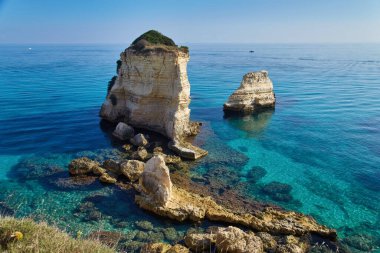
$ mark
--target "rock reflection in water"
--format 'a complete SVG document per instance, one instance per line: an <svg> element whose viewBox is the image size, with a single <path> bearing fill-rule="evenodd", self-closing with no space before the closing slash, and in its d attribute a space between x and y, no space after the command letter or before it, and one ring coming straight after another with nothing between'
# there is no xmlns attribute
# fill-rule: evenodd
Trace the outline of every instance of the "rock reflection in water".
<svg viewBox="0 0 380 253"><path fill-rule="evenodd" d="M252 114L241 115L237 115L225 114L224 119L233 127L239 130L246 132L248 138L255 138L259 137L268 126L271 120L274 110L269 109L267 110Z"/></svg>

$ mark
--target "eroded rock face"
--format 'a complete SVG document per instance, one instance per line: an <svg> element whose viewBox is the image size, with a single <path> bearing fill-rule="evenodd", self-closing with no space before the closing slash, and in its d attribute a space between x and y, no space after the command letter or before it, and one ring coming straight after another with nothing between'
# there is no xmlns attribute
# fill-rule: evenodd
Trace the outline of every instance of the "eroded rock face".
<svg viewBox="0 0 380 253"><path fill-rule="evenodd" d="M121 53L120 64L120 68L118 68L118 75L113 81L114 84L110 86L109 92L101 108L100 115L102 118L112 122L124 122L134 127L143 128L160 133L172 140L177 142L182 143L186 137L196 133L197 129L190 121L190 111L189 107L190 99L190 85L187 75L187 63L189 60L189 52L178 49L176 46L164 47L157 45L142 45L140 46L136 44L131 46Z"/></svg>
<svg viewBox="0 0 380 253"><path fill-rule="evenodd" d="M164 207L170 199L172 194L172 183L170 177L169 170L165 163L164 156L158 155L153 157L145 163L144 171L140 179L140 185L142 189L141 196L155 206L160 206Z"/></svg>
<svg viewBox="0 0 380 253"><path fill-rule="evenodd" d="M273 90L273 85L271 80L269 79L267 71L260 71L258 72L251 72L244 75L243 79L239 88L230 96L228 100L224 105L224 111L229 112L233 112L248 113L256 111L262 108L269 107L274 107L275 103L275 96Z"/></svg>

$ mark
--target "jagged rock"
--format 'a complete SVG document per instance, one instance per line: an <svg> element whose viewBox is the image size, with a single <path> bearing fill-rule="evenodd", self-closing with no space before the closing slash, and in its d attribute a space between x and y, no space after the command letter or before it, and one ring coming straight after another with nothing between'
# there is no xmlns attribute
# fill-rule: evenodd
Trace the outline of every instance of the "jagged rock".
<svg viewBox="0 0 380 253"><path fill-rule="evenodd" d="M121 173L127 177L130 181L134 182L138 180L142 174L144 170L144 165L146 165L142 162L137 160L129 160L120 164L120 169Z"/></svg>
<svg viewBox="0 0 380 253"><path fill-rule="evenodd" d="M119 162L116 161L111 159L110 159L103 161L102 167L118 175L121 174L120 170L120 166Z"/></svg>
<svg viewBox="0 0 380 253"><path fill-rule="evenodd" d="M140 180L141 191L142 189L141 195L152 204L155 206L160 206L164 207L171 197L172 191L172 183L170 177L169 170L165 163L164 159L160 154L151 158L145 165L144 171Z"/></svg>
<svg viewBox="0 0 380 253"><path fill-rule="evenodd" d="M130 139L130 142L134 145L138 147L143 147L147 145L148 144L148 140L146 138L143 134L140 133L134 136L134 137Z"/></svg>
<svg viewBox="0 0 380 253"><path fill-rule="evenodd" d="M209 251L209 250L215 242L215 234L199 233L190 233L185 236L185 244L187 247L195 252L198 252Z"/></svg>
<svg viewBox="0 0 380 253"><path fill-rule="evenodd" d="M144 194L136 195L135 198L137 205L156 214L180 221L189 220L198 221L206 218L213 221L220 221L231 224L241 225L256 231L267 232L274 234L296 235L298 236L310 233L318 234L324 237L335 239L337 235L336 231L319 224L311 217L296 212L276 210L270 207L266 207L262 211L258 211L254 213L243 213L237 212L219 205L215 201L209 197L202 197L197 194L188 192L176 186L172 186L172 191L166 205L157 205L153 203L151 199ZM165 180L171 181L170 177Z"/></svg>
<svg viewBox="0 0 380 253"><path fill-rule="evenodd" d="M127 140L132 137L134 136L134 129L130 126L123 122L119 122L116 127L112 135L121 140Z"/></svg>
<svg viewBox="0 0 380 253"><path fill-rule="evenodd" d="M270 234L266 232L259 232L255 234L259 237L260 237L263 243L264 250L267 251L273 251L275 250L277 246L277 242L274 237Z"/></svg>
<svg viewBox="0 0 380 253"><path fill-rule="evenodd" d="M138 150L136 151L132 154L132 158L138 160L143 161L148 157L148 153L146 149L143 147L138 147Z"/></svg>
<svg viewBox="0 0 380 253"><path fill-rule="evenodd" d="M71 161L69 165L69 173L72 175L81 175L91 173L94 167L99 167L99 163L90 159L86 157L80 157L82 158L78 158Z"/></svg>
<svg viewBox="0 0 380 253"><path fill-rule="evenodd" d="M101 108L100 115L102 118L115 123L121 119L126 123L134 127L143 128L160 133L172 140L181 143L185 142L185 137L195 134L199 131L199 124L191 124L190 119L190 111L189 107L190 99L190 86L187 75L187 63L189 60L189 52L184 48L179 48L173 42L169 45L146 41L142 37L136 41L120 55L121 64L117 71L118 76L110 83L109 90L106 99ZM200 157L198 154L193 157Z"/></svg>
<svg viewBox="0 0 380 253"><path fill-rule="evenodd" d="M275 103L275 96L273 90L273 85L271 80L269 79L267 71L261 71L257 72L252 72L248 73L244 76L239 88L233 92L233 94L229 97L227 102L224 105L224 111L229 112L237 112L246 113L253 112L265 107L274 107Z"/></svg>
<svg viewBox="0 0 380 253"><path fill-rule="evenodd" d="M216 235L216 240L215 244L218 252L235 253L263 253L263 244L260 238L256 236L252 233L246 233L242 230L236 227L229 226L227 228L219 230Z"/></svg>
<svg viewBox="0 0 380 253"><path fill-rule="evenodd" d="M116 177L111 175L107 173L103 173L99 178L100 181L104 183L111 184L115 184L117 181Z"/></svg>

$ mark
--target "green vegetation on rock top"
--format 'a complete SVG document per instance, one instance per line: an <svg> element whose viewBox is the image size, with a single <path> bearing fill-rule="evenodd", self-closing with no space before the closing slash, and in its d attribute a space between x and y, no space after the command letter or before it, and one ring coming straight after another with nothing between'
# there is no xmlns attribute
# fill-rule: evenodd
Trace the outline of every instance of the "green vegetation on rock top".
<svg viewBox="0 0 380 253"><path fill-rule="evenodd" d="M157 45L162 44L160 45L173 46L177 46L172 39L164 35L159 32L154 30L151 30L143 34L133 41L132 45L136 45L139 41L144 40L152 44Z"/></svg>

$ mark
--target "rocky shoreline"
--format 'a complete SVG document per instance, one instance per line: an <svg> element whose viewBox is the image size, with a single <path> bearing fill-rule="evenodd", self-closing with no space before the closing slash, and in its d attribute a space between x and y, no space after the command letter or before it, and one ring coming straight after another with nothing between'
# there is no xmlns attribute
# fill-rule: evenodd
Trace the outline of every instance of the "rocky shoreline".
<svg viewBox="0 0 380 253"><path fill-rule="evenodd" d="M336 231L319 224L311 217L299 213L282 210L282 209L237 198L233 205L228 206L231 202L213 198L206 186L190 181L187 175L179 173L186 167L186 163L176 156L163 153L160 147L150 147L149 143L142 142L138 144L145 145L150 152L142 159L132 160L125 159L119 160L106 160L101 164L95 161L84 157L75 159L69 164L69 171L74 177L95 176L102 182L106 184L114 184L123 190L134 192L136 205L152 213L181 222L187 221L194 222L206 221L227 224L222 226L211 226L205 230L195 231L189 231L178 239L178 243L174 246L163 243L139 244L142 252L202 252L211 249L226 252L308 252L320 241L324 242L326 249L335 249L339 248ZM133 155L142 147L135 144L126 144L126 157L137 157ZM182 168L171 173L166 164ZM224 251L227 247L232 250Z"/></svg>

